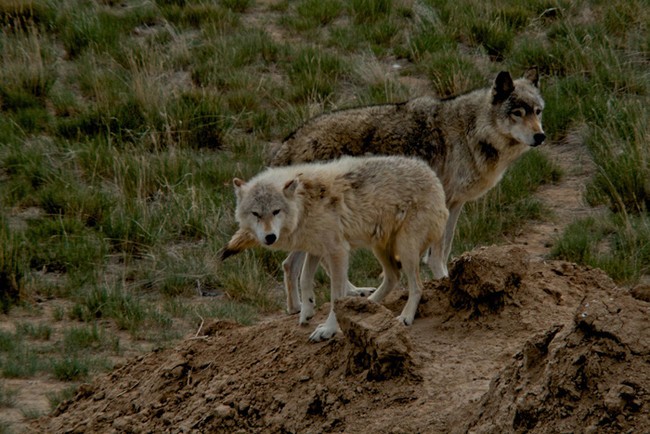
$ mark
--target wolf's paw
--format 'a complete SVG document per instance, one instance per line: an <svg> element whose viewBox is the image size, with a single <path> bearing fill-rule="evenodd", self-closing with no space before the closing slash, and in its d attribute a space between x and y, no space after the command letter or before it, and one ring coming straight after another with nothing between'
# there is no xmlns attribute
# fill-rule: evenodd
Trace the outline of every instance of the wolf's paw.
<svg viewBox="0 0 650 434"><path fill-rule="evenodd" d="M298 307L295 307L291 308L287 307L287 314L289 315L293 315L298 313L302 310Z"/></svg>
<svg viewBox="0 0 650 434"><path fill-rule="evenodd" d="M373 294L376 290L376 288L368 287L365 287L361 288L349 289L347 292L348 297L349 296L368 297Z"/></svg>
<svg viewBox="0 0 650 434"><path fill-rule="evenodd" d="M338 327L333 328L329 326L325 323L320 324L310 336L309 339L312 342L318 342L329 339L336 334Z"/></svg>
<svg viewBox="0 0 650 434"><path fill-rule="evenodd" d="M377 296L379 296L379 292L374 292L368 297L368 301L369 300L376 303L380 303L381 301L381 299Z"/></svg>
<svg viewBox="0 0 650 434"><path fill-rule="evenodd" d="M398 322L407 326L409 326L413 324L414 318L409 316L408 316L401 315L396 318Z"/></svg>
<svg viewBox="0 0 650 434"><path fill-rule="evenodd" d="M300 315L299 324L303 325L307 324L309 320L313 317L315 313L313 304L303 304L300 311Z"/></svg>
<svg viewBox="0 0 650 434"><path fill-rule="evenodd" d="M300 313L300 321L297 322L301 325L304 325L308 323L310 319L314 316L314 308L310 308L312 309L308 309L312 312L308 312L305 310L301 310Z"/></svg>

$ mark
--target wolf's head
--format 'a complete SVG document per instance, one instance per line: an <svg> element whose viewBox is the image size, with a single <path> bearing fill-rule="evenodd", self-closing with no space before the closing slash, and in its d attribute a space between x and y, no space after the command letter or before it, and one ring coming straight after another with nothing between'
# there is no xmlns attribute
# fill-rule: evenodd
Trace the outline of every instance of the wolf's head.
<svg viewBox="0 0 650 434"><path fill-rule="evenodd" d="M265 246L271 246L277 243L282 235L293 231L297 224L297 204L295 200L296 190L299 183L299 179L293 179L287 182L283 186L269 180L253 180L248 183L238 178L234 178L233 182L237 199L236 216L241 228L252 232L260 243Z"/></svg>
<svg viewBox="0 0 650 434"><path fill-rule="evenodd" d="M528 69L523 77L514 81L509 72L503 71L498 74L492 87L492 103L497 113L497 124L501 134L513 139L518 143L534 147L540 145L545 141L546 137L542 127L542 114L544 107L544 102L538 89L539 79L537 68Z"/></svg>

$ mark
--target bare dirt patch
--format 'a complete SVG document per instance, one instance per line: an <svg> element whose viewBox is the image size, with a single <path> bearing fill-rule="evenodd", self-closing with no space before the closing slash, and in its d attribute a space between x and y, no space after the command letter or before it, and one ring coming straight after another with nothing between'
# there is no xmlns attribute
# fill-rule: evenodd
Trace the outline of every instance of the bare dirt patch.
<svg viewBox="0 0 650 434"><path fill-rule="evenodd" d="M594 208L585 203L584 194L587 184L597 169L586 147L582 142L581 132L576 130L574 134L569 136L559 143L552 143L542 146L539 150L563 171L561 182L541 186L534 196L541 200L550 212L549 218L543 221L528 223L517 235L514 240L514 244L525 246L528 252L540 259L544 258L550 253L553 242L568 224L582 218L603 212L604 208Z"/></svg>
<svg viewBox="0 0 650 434"><path fill-rule="evenodd" d="M326 317L325 305L309 327L299 327L294 316L281 317L248 327L217 321L203 328L201 335L188 337L179 346L141 356L81 387L75 398L60 405L53 415L40 419L29 428L43 432L372 432L380 433L441 432L641 432L650 431L650 364L649 303L633 298L628 290L617 287L603 272L560 261L535 262L520 247L489 247L466 253L453 262L450 279L427 284L414 326L404 327L393 321L406 299L406 291L396 291L383 306L358 298L347 298L336 305L342 332L328 342L313 344L307 341L314 325Z"/></svg>

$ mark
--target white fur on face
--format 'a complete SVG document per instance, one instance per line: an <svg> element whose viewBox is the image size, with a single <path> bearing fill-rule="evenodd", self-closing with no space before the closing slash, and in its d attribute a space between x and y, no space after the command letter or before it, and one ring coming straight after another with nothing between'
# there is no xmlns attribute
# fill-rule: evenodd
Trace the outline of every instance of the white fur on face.
<svg viewBox="0 0 650 434"><path fill-rule="evenodd" d="M264 216L258 220L255 226L255 234L260 244L268 246L275 244L279 240L283 224L283 219L281 216L282 212L277 215Z"/></svg>
<svg viewBox="0 0 650 434"><path fill-rule="evenodd" d="M524 122L524 119L515 123L511 130L511 134L513 138L520 142L531 146L535 145L535 140L534 136L537 134L543 134L544 132L540 122L536 120L533 122Z"/></svg>

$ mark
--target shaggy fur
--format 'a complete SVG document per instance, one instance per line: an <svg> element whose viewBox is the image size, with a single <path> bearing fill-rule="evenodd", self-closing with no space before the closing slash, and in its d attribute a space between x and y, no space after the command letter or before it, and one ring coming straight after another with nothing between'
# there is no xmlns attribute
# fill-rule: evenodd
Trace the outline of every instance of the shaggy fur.
<svg viewBox="0 0 650 434"><path fill-rule="evenodd" d="M349 255L351 250L360 247L370 248L383 267L384 281L369 299L379 302L398 284L401 269L408 279L409 298L398 320L409 326L413 321L422 291L419 275L419 258L429 246L433 246L438 272L443 272L443 234L448 215L441 183L429 166L419 159L393 156L389 157L347 157L327 163L298 165L268 169L247 182L237 178L233 179L237 200L236 217L242 233L267 248L288 251L302 251L307 253L300 283L302 299L309 300L313 310L313 275L321 259L328 271L331 281L331 310L327 321L315 330L310 339L316 341L329 338L339 329L333 309L334 301L346 294Z"/></svg>

